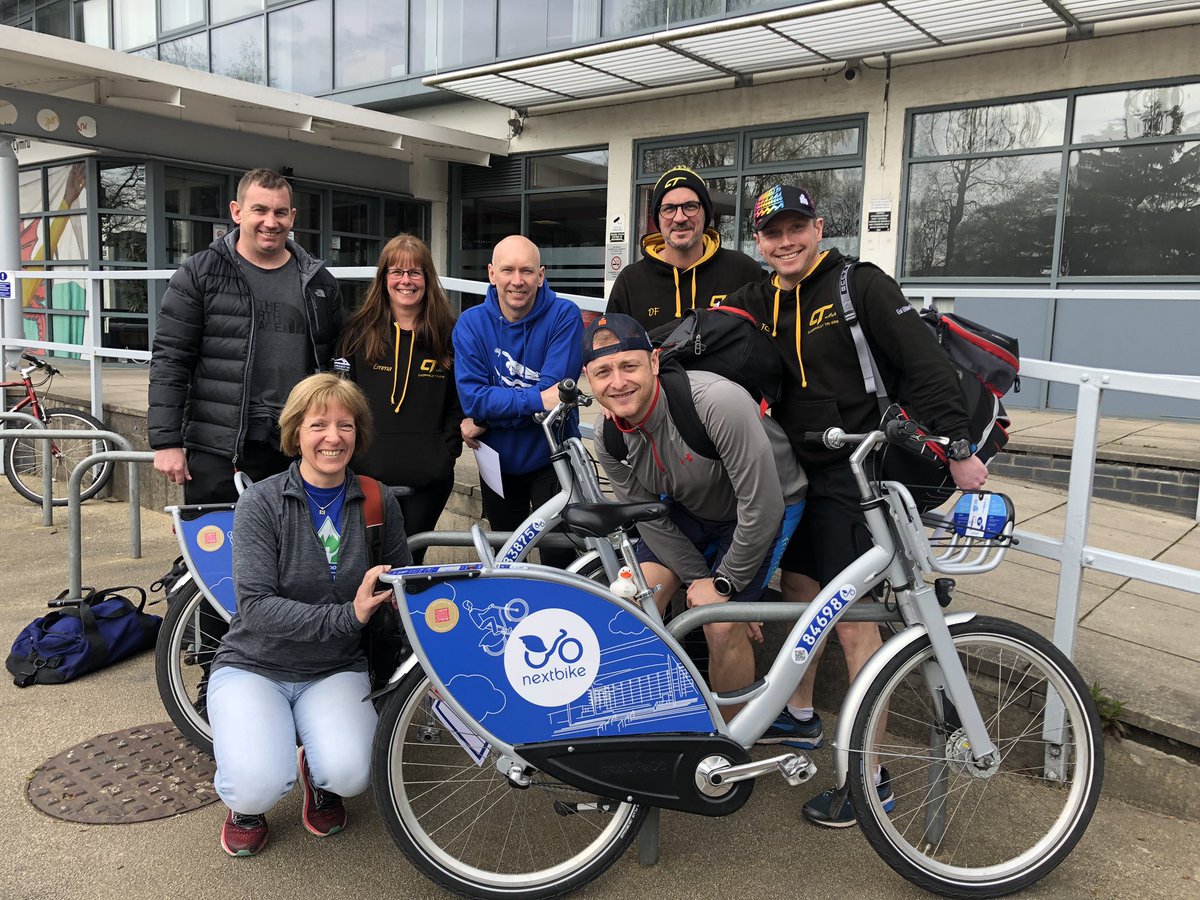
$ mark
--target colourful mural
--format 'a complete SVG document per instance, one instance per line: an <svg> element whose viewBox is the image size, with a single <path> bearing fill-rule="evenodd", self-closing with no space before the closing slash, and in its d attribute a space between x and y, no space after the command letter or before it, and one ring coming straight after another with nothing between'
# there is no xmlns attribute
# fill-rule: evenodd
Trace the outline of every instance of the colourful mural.
<svg viewBox="0 0 1200 900"><path fill-rule="evenodd" d="M66 309L82 310L86 307L83 284L67 281L51 281L48 292L46 281L26 279L21 284L25 339L46 340L65 343L79 343L83 340L85 324L83 318L51 315L48 311ZM45 271L45 261L60 259L86 259L86 217L81 215L39 218L23 222L20 241L22 267L26 270ZM80 163L49 170L47 210L69 210L78 208L77 202L87 186L86 163ZM21 184L22 193L33 192L33 196L21 196L21 209L40 208L40 179Z"/></svg>

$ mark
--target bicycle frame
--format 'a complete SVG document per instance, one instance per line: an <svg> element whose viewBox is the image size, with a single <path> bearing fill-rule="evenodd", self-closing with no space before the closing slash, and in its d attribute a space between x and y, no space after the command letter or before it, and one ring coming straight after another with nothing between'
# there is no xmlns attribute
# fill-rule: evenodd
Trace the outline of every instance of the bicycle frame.
<svg viewBox="0 0 1200 900"><path fill-rule="evenodd" d="M943 615L931 585L926 584L896 531L907 526L863 476L863 463L884 436L878 432L862 440L849 461L865 498L864 513L876 544L833 579L796 620L766 676L749 687L723 695L711 693L674 636L665 627L638 567L632 568L640 591L636 606L577 576L542 567L493 560L480 532L477 541L482 564L395 569L382 580L392 584L415 654L442 699L475 734L501 751L500 764L518 773L535 757L537 769L547 767L544 749L571 737L571 752L587 750L592 741L616 740L615 734L636 742L636 749L680 734L711 737L748 750L772 722L806 672L825 636L853 605L886 579L894 587L906 628L888 640L873 657L844 702L835 743L838 787L844 786L850 763L850 732L870 678L907 645L928 634L937 662L928 675L957 709L976 761L990 760L996 753L953 645L948 625L969 620L974 614ZM692 706L689 718L655 729L663 698L647 691L648 702L625 706L585 727L576 714L584 710L595 719L623 665L619 646L600 633L614 630L649 631L647 655L656 656L658 669L649 675L679 687L670 702ZM521 652L542 652L564 626L573 638L590 632L600 650L580 692L566 691L566 703L529 701L520 691L541 684ZM519 621L531 623L542 613L539 627L501 627L474 620L476 630L502 634L506 645L486 664L469 646L475 634L460 625L459 605L465 596L489 598L489 608L504 610L517 598L527 612ZM792 753L763 762L727 766L722 780L732 783L778 767L784 774L812 766L803 755ZM455 685L459 678L483 678L492 688L483 698L494 706L504 700L499 714ZM609 539L627 560L633 557L627 536L621 531ZM771 604L738 604L738 620L752 617ZM718 708L735 702L744 706L728 724ZM702 811L659 798L642 801L665 807ZM616 778L620 795L639 797ZM571 770L551 772L571 783ZM895 485L901 503L907 492ZM493 661L503 655L503 670ZM570 727L550 727L556 720ZM525 651L512 641L525 641Z"/></svg>

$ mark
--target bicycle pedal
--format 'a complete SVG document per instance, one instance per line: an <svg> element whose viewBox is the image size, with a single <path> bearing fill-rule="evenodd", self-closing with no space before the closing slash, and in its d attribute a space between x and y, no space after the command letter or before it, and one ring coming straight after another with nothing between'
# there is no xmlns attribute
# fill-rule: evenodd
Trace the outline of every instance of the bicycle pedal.
<svg viewBox="0 0 1200 900"><path fill-rule="evenodd" d="M804 753L796 753L778 763L779 771L790 786L799 786L810 780L818 771L817 767Z"/></svg>

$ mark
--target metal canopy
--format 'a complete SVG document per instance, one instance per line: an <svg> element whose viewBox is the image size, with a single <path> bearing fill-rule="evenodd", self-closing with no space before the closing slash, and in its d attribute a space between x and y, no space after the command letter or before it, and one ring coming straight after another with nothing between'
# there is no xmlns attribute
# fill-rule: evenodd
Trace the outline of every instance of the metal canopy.
<svg viewBox="0 0 1200 900"><path fill-rule="evenodd" d="M703 85L732 79L734 84L748 84L761 73L817 67L888 54L947 49L976 42L1059 32L1058 40L1087 36L1096 24L1137 19L1167 13L1200 11L1199 0L905 0L819 0L784 9L738 17L426 77L425 85L520 109L572 101L589 101L658 88Z"/></svg>
<svg viewBox="0 0 1200 900"><path fill-rule="evenodd" d="M102 149L121 149L133 139L141 153L176 156L181 136L202 137L190 147L190 159L206 162L210 147L256 145L263 152L273 144L322 165L346 169L364 161L370 170L424 158L488 165L490 154L508 155L508 141L251 83L38 33L0 25L0 119L1 131L34 139ZM127 134L128 127L141 127L141 133ZM342 178L327 170L326 177Z"/></svg>

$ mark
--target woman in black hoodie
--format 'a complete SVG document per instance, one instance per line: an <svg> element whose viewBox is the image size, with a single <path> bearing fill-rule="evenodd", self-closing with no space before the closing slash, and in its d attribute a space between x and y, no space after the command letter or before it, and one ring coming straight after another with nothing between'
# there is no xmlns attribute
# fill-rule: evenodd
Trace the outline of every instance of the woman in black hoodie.
<svg viewBox="0 0 1200 900"><path fill-rule="evenodd" d="M462 446L460 425L463 415L454 384L451 333L455 321L447 296L441 287L429 248L418 238L403 233L390 240L381 252L375 276L362 306L352 317L343 334L342 355L351 361L351 376L366 394L375 419L376 440L369 450L355 460L354 469L389 485L411 487L415 493L400 499L407 534L411 535L434 529L453 487L454 465ZM419 565L424 553L416 549L413 562Z"/></svg>

